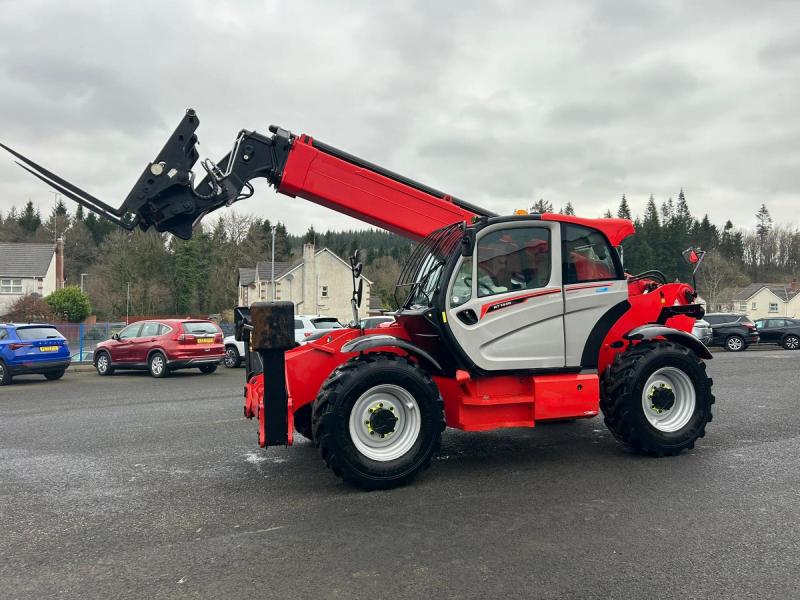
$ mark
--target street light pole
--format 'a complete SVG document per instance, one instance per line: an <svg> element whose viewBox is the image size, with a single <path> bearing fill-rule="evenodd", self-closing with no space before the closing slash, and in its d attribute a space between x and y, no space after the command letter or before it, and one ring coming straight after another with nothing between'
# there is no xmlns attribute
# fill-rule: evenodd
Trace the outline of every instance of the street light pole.
<svg viewBox="0 0 800 600"><path fill-rule="evenodd" d="M88 275L87 273L81 273L80 276L80 285L81 293L84 293L84 277Z"/></svg>
<svg viewBox="0 0 800 600"><path fill-rule="evenodd" d="M129 323L130 298L130 282L127 282L126 308L126 325L130 324Z"/></svg>
<svg viewBox="0 0 800 600"><path fill-rule="evenodd" d="M276 226L272 226L271 231L272 236L271 251L271 270L272 292L272 300L275 301L276 299L275 267L275 244Z"/></svg>

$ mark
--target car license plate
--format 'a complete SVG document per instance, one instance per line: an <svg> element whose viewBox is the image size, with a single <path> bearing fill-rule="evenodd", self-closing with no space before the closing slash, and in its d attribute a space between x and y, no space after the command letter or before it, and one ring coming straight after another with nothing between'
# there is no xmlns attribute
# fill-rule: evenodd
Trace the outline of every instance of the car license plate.
<svg viewBox="0 0 800 600"><path fill-rule="evenodd" d="M40 352L56 352L59 350L59 346L40 346L39 348Z"/></svg>
<svg viewBox="0 0 800 600"><path fill-rule="evenodd" d="M203 344L208 344L213 343L214 338L212 337L206 337L202 338L197 338L197 342Z"/></svg>

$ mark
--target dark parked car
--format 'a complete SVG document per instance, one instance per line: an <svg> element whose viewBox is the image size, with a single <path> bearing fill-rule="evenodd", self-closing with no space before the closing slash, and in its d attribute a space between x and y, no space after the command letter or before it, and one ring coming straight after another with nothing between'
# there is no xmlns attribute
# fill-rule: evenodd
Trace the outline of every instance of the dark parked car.
<svg viewBox="0 0 800 600"><path fill-rule="evenodd" d="M221 329L210 321L194 320L152 320L133 323L95 348L93 361L99 375L112 375L117 369L137 369L148 370L153 377L167 377L171 371L188 368L198 368L203 373L213 373L225 355Z"/></svg>
<svg viewBox="0 0 800 600"><path fill-rule="evenodd" d="M759 333L760 339L760 343L774 344L778 344L789 350L796 350L800 348L800 320L788 318L770 318L756 320L755 325Z"/></svg>
<svg viewBox="0 0 800 600"><path fill-rule="evenodd" d="M730 313L707 313L704 318L712 327L712 340L710 345L723 347L727 350L733 352L744 351L749 345L758 343L760 338L755 325L746 315Z"/></svg>
<svg viewBox="0 0 800 600"><path fill-rule="evenodd" d="M32 374L44 375L48 380L60 379L70 364L70 353L67 341L55 327L42 324L23 324L1 323L0 328L0 385L9 384L15 375Z"/></svg>

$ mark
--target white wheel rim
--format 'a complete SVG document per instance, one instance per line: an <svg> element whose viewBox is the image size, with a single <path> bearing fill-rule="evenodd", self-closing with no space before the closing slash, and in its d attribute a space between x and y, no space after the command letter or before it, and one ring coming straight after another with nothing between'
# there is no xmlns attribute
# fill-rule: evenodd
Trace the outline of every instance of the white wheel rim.
<svg viewBox="0 0 800 600"><path fill-rule="evenodd" d="M1 363L0 366L0 380L2 380L4 378L5 370L3 365Z"/></svg>
<svg viewBox="0 0 800 600"><path fill-rule="evenodd" d="M97 364L98 369L101 373L106 371L108 367L108 360L107 355L103 354L98 357Z"/></svg>
<svg viewBox="0 0 800 600"><path fill-rule="evenodd" d="M792 336L788 337L786 343L787 348L792 349L797 349L800 344L800 339L796 337Z"/></svg>
<svg viewBox="0 0 800 600"><path fill-rule="evenodd" d="M728 340L728 347L733 350L739 350L742 348L743 344L742 340L739 338L732 338Z"/></svg>
<svg viewBox="0 0 800 600"><path fill-rule="evenodd" d="M349 432L351 440L358 451L366 457L373 460L383 462L394 460L403 456L411 449L419 437L421 429L421 417L418 404L411 394L402 387L389 384L383 384L371 388L359 397L356 401L350 413L349 424ZM382 434L376 431L374 417L378 411L389 411L384 415L392 415L396 420L390 433Z"/></svg>
<svg viewBox="0 0 800 600"><path fill-rule="evenodd" d="M674 367L664 367L657 370L648 378L642 393L642 405L645 417L654 428L662 432L674 432L679 430L687 424L693 416L696 405L696 394L694 386L688 375L683 371ZM668 407L658 405L658 395L662 393L661 389L671 393L675 402Z"/></svg>
<svg viewBox="0 0 800 600"><path fill-rule="evenodd" d="M154 374L159 375L162 373L164 365L163 359L160 355L156 355L151 362L151 369Z"/></svg>

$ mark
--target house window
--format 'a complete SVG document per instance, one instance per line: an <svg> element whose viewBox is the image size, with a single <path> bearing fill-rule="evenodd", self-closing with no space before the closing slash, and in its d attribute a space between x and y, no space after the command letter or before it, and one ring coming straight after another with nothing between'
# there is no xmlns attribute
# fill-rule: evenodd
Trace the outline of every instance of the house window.
<svg viewBox="0 0 800 600"><path fill-rule="evenodd" d="M747 309L747 303L745 302L740 302L739 305L739 310L744 311L748 310Z"/></svg>
<svg viewBox="0 0 800 600"><path fill-rule="evenodd" d="M326 298L328 297L328 286L321 286L321 290L320 295L321 297Z"/></svg>
<svg viewBox="0 0 800 600"><path fill-rule="evenodd" d="M22 283L22 279L0 279L0 294L23 294Z"/></svg>
<svg viewBox="0 0 800 600"><path fill-rule="evenodd" d="M751 307L752 310L756 310L757 308L757 304L756 302L752 302Z"/></svg>
<svg viewBox="0 0 800 600"><path fill-rule="evenodd" d="M772 313L777 313L778 311L778 303L769 303L769 312Z"/></svg>

